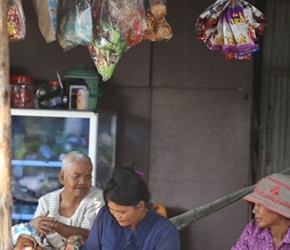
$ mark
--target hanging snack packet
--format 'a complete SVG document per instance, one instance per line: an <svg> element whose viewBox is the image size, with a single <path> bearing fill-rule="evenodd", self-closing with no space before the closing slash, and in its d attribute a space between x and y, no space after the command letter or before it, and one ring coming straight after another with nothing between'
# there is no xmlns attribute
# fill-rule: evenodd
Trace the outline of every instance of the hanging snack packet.
<svg viewBox="0 0 290 250"><path fill-rule="evenodd" d="M233 5L235 6L229 6L227 10L227 14L228 22L231 28L236 44L236 48L234 52L235 52L241 55L244 54L252 53L258 50L259 50L259 46L255 44L248 34L248 28L244 14L242 6L240 6L237 1L237 3Z"/></svg>
<svg viewBox="0 0 290 250"><path fill-rule="evenodd" d="M46 42L48 43L52 42L56 40L57 22L57 14L58 0L34 0L34 6L37 14L38 24L40 30Z"/></svg>
<svg viewBox="0 0 290 250"><path fill-rule="evenodd" d="M130 0L125 0L121 1L115 0L110 0L108 7L108 12L110 13L111 19L115 21L115 24L119 27L122 38L126 41L127 45L127 50L132 47L139 43L143 40L144 32L146 26L145 13L144 0L138 0L134 1Z"/></svg>
<svg viewBox="0 0 290 250"><path fill-rule="evenodd" d="M118 24L118 19L112 18L110 10L110 5L113 1L104 0L100 1L96 0L93 4L93 37L92 42L88 44L88 49L98 71L98 72L102 77L103 81L106 81L110 79L113 73L115 68L127 46L125 40L123 39L121 31Z"/></svg>
<svg viewBox="0 0 290 250"><path fill-rule="evenodd" d="M58 40L62 48L66 51L75 47L79 45L83 45L85 46L92 41L92 22L91 5L89 0L64 0L59 2L58 21L58 32L57 34Z"/></svg>
<svg viewBox="0 0 290 250"><path fill-rule="evenodd" d="M234 53L238 52L236 48L237 43L236 42L234 34L231 28L231 26L228 17L228 7L221 13L220 18L221 23L222 21L223 29L224 43L222 47L222 51L224 54L232 52Z"/></svg>
<svg viewBox="0 0 290 250"><path fill-rule="evenodd" d="M248 34L252 41L256 43L256 42L258 39L256 33L259 35L263 35L264 33L265 26L267 25L267 21L265 16L262 12L252 5L245 1L242 2L243 10L247 26Z"/></svg>
<svg viewBox="0 0 290 250"><path fill-rule="evenodd" d="M137 5L132 8L131 9L131 14L127 16L127 20L126 23L128 24L128 28L127 33L125 39L128 47L127 49L132 47L139 43L143 40L144 34L146 27L145 11L144 4L143 0L137 0Z"/></svg>
<svg viewBox="0 0 290 250"><path fill-rule="evenodd" d="M258 10L256 8L245 1L241 0L218 0L206 9L198 18L195 26L197 34L197 38L203 41L210 50L221 50L224 55L226 60L233 59L241 60L246 59L251 59L251 54L259 49L259 45L256 43L257 39L257 34L263 34L266 23L266 17Z"/></svg>
<svg viewBox="0 0 290 250"><path fill-rule="evenodd" d="M222 33L221 26L222 28L222 24L220 24L219 30L214 30L216 26L217 28L219 18L221 14L228 5L229 4L229 0L217 0L214 4L210 5L202 14L200 14L197 20L195 27L195 29L197 33L197 38L204 41L204 42L209 40L211 36L215 33Z"/></svg>
<svg viewBox="0 0 290 250"><path fill-rule="evenodd" d="M25 17L22 5L22 0L7 0L7 16L6 14L7 20L7 25L8 37L9 41L18 41L24 39L26 35L26 32Z"/></svg>
<svg viewBox="0 0 290 250"><path fill-rule="evenodd" d="M154 18L158 19L163 18L165 18L167 14L166 0L150 0L150 11Z"/></svg>
<svg viewBox="0 0 290 250"><path fill-rule="evenodd" d="M255 7L245 1L238 1L235 3L242 7L241 8L243 12L243 16L241 17L245 19L246 27L246 33L248 37L249 44L245 46L240 47L241 44L237 43L237 48L238 48L236 53L226 53L225 55L225 59L228 60L232 59L243 60L250 60L251 58L251 54L256 51L259 50L259 46L257 43L258 38L257 34L262 35L264 31L265 27L267 23L266 18L262 12L260 11Z"/></svg>
<svg viewBox="0 0 290 250"><path fill-rule="evenodd" d="M205 31L206 36L204 36L200 39L205 39L205 43L207 47L211 50L221 50L224 45L224 34L223 27L224 29L223 22L223 13L221 13L217 22L217 25L216 25L210 29L207 28Z"/></svg>
<svg viewBox="0 0 290 250"><path fill-rule="evenodd" d="M150 0L150 10L146 15L146 29L144 35L144 37L148 40L152 41L152 42L165 40L169 40L173 37L173 33L170 25L165 18L167 14L167 11L166 0Z"/></svg>

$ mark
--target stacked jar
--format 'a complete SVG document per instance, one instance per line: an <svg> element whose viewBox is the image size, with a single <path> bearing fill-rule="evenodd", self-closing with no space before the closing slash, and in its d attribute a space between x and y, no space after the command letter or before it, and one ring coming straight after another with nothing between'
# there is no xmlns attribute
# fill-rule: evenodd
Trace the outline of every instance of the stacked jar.
<svg viewBox="0 0 290 250"><path fill-rule="evenodd" d="M33 84L32 77L31 77L27 75L11 75L10 78L10 85L11 87L10 94L11 107L18 108L32 108L34 105L34 88Z"/></svg>

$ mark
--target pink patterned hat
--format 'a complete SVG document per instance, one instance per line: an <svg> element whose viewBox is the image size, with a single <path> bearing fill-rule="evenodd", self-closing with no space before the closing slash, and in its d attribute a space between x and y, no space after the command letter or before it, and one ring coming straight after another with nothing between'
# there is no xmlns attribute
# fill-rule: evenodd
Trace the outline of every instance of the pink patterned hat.
<svg viewBox="0 0 290 250"><path fill-rule="evenodd" d="M285 217L290 219L290 176L281 174L272 174L260 180L256 185L253 193L246 195L243 199L248 202L252 203L256 203L261 205L270 210Z"/></svg>
<svg viewBox="0 0 290 250"><path fill-rule="evenodd" d="M288 175L276 174L272 174L260 180L255 186L253 193L246 195L243 199L248 202L260 204L269 210L281 215L285 217L290 219L290 176Z"/></svg>

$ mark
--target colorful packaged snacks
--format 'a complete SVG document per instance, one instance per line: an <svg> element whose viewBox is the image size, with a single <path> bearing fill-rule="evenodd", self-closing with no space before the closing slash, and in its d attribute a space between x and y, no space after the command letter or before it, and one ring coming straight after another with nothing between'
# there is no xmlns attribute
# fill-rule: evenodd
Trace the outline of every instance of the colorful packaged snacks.
<svg viewBox="0 0 290 250"><path fill-rule="evenodd" d="M122 39L126 41L127 45L126 51L127 50L139 43L143 40L144 31L146 27L145 14L145 9L143 0L138 0L134 1L128 0L124 0L120 1L116 0L112 0L107 2L105 8L109 17L106 21L110 20L110 24L111 23L119 28Z"/></svg>
<svg viewBox="0 0 290 250"><path fill-rule="evenodd" d="M8 35L9 41L18 41L24 39L26 32L25 17L22 5L22 0L7 0L7 25Z"/></svg>
<svg viewBox="0 0 290 250"><path fill-rule="evenodd" d="M98 72L102 77L103 81L106 81L111 78L115 68L123 53L126 49L126 42L121 38L121 34L118 26L113 25L104 21L101 21L98 26L100 26L98 30L103 33L95 33L99 35L94 36L93 42L88 45L88 49L98 71Z"/></svg>
<svg viewBox="0 0 290 250"><path fill-rule="evenodd" d="M95 0L92 5L93 11L93 37L92 41L88 46L89 51L92 58L99 73L102 77L103 81L106 81L110 79L118 62L125 51L139 43L143 40L143 35L145 27L145 13L143 0L133 1L125 0L121 2L116 0L100 0L102 1Z"/></svg>
<svg viewBox="0 0 290 250"><path fill-rule="evenodd" d="M259 50L259 46L257 42L257 34L262 35L266 24L266 19L262 12L247 2L242 0L218 0L204 11L197 19L196 26L197 38L203 41L210 50L221 50L224 55L226 60L235 59L241 60L246 59L251 59L251 54L254 52Z"/></svg>

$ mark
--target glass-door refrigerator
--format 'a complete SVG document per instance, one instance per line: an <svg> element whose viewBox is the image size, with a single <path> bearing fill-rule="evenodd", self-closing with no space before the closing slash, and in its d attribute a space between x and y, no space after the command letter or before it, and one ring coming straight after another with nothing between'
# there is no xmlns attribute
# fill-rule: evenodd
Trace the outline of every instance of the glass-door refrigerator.
<svg viewBox="0 0 290 250"><path fill-rule="evenodd" d="M57 177L61 167L61 160L66 153L75 150L83 152L90 156L93 163L93 174L92 185L102 188L104 183L107 181L111 169L115 164L116 136L117 114L113 111L99 111L95 112L89 111L53 110L27 109L17 109L11 108L11 120L12 131L11 146L12 160L11 164L12 170L12 193L13 199L12 220L12 224L28 221L33 218L39 197L49 192L61 187Z"/></svg>

